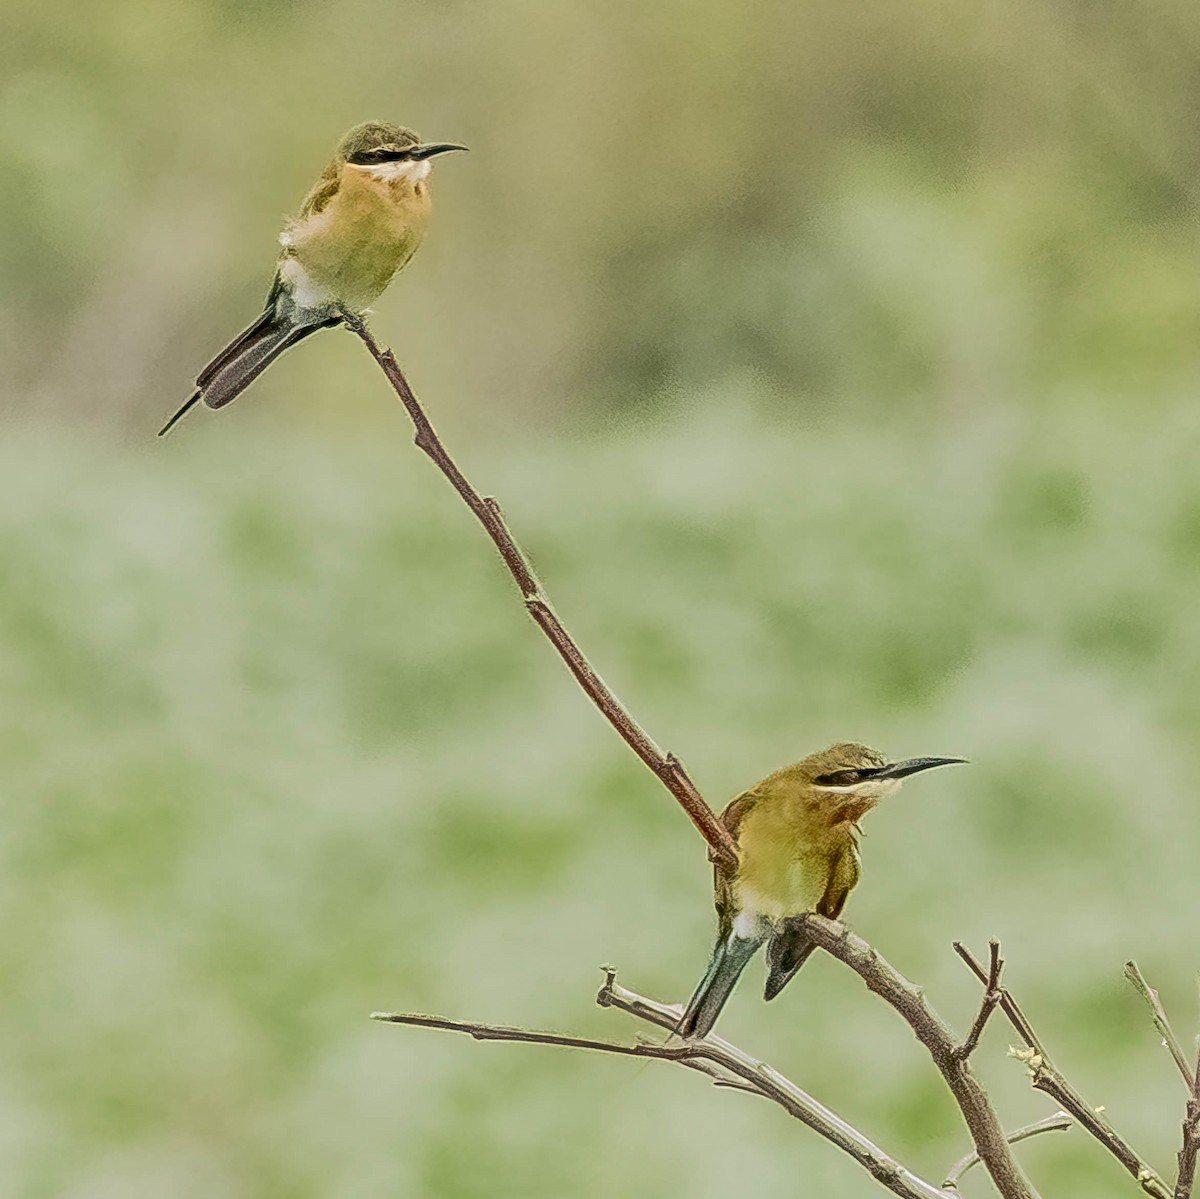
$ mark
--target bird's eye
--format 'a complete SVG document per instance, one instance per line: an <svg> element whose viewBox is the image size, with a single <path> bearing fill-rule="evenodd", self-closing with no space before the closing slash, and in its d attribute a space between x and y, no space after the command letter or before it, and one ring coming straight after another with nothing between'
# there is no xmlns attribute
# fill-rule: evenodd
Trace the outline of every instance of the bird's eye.
<svg viewBox="0 0 1200 1199"><path fill-rule="evenodd" d="M861 780L862 776L860 771L855 769L843 769L819 776L815 781L818 785L831 786L842 786L851 785Z"/></svg>

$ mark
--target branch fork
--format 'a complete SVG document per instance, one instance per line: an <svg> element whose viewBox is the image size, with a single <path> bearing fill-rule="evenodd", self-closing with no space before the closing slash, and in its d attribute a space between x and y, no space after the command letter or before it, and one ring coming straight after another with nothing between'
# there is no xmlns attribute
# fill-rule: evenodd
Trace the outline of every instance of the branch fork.
<svg viewBox="0 0 1200 1199"><path fill-rule="evenodd" d="M1027 1066L1033 1088L1047 1094L1067 1112L1115 1158L1137 1182L1144 1193L1155 1199L1189 1199L1191 1191L1173 1191L1159 1174L1112 1127L1103 1114L1105 1108L1089 1105L1077 1092L1055 1066L1031 1024L1006 988L998 987L1000 997L997 1004L1026 1046L1025 1050L1013 1050L1011 1054ZM954 950L981 983L989 988L993 976L961 942L954 942Z"/></svg>
<svg viewBox="0 0 1200 1199"><path fill-rule="evenodd" d="M1002 995L1000 980L1004 963L1000 956L1000 946L998 941L992 940L989 944L990 959L984 993L978 1012L965 1040L954 1049L954 1057L961 1061L966 1061L977 1047L988 1020L1000 1002Z"/></svg>

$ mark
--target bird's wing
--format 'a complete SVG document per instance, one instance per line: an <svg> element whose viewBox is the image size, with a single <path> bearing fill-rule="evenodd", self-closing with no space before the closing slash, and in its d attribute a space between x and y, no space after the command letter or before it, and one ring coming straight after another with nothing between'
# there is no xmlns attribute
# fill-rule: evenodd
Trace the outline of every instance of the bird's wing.
<svg viewBox="0 0 1200 1199"><path fill-rule="evenodd" d="M735 917L733 886L737 872L736 868L719 860L714 863L714 901L718 918L718 939L722 940L730 935ZM757 792L751 789L735 797L720 813L719 819L736 842L742 822L760 797Z"/></svg>
<svg viewBox="0 0 1200 1199"><path fill-rule="evenodd" d="M721 822L736 841L742 822L761 797L757 789L750 789L740 794L728 803L719 816Z"/></svg>
<svg viewBox="0 0 1200 1199"><path fill-rule="evenodd" d="M292 257L295 253L295 246L304 242L311 232L310 221L328 208L340 190L340 165L331 162L306 196L297 215L286 222L278 240L283 247L282 258ZM278 273L267 301L268 308L273 307L281 285Z"/></svg>
<svg viewBox="0 0 1200 1199"><path fill-rule="evenodd" d="M340 186L340 165L332 162L326 169L305 198L296 219L300 221L322 212L337 194Z"/></svg>
<svg viewBox="0 0 1200 1199"><path fill-rule="evenodd" d="M856 847L850 843L839 857L832 870L824 893L816 906L817 913L831 919L836 919L840 914L852 889L859 880L861 869L859 855Z"/></svg>

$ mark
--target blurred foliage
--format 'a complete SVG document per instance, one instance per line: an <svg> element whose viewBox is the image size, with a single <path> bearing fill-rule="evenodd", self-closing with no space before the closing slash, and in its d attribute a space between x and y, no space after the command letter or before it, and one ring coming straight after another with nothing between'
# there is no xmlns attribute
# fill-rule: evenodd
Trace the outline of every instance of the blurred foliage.
<svg viewBox="0 0 1200 1199"><path fill-rule="evenodd" d="M1197 184L1200 17L1180 0L1144 4L750 3L202 3L113 0L74 8L10 0L0 18L0 417L0 770L6 798L0 850L0 1194L78 1199L674 1194L879 1194L861 1171L777 1113L674 1070L367 1025L369 1009L393 1007L615 1035L632 1029L588 1005L601 961L616 961L629 985L681 1000L702 970L712 930L703 846L659 788L589 708L526 618L481 532L418 453L380 377L350 337L323 334L286 357L229 413L197 413L165 444L151 439L201 363L255 313L270 276L276 234L346 125L379 115L473 147L438 167L432 235L375 317L474 479L500 496L568 624L653 735L684 756L713 803L825 741L854 736L899 754L962 753L973 766L916 783L870 818L851 921L963 1027L978 997L948 942L1003 937L1012 984L1076 1083L1158 1164L1170 1165L1182 1108L1171 1068L1119 970L1136 955L1185 1030L1194 1028L1200 548ZM777 1003L762 1005L753 968L721 1026L922 1171L936 1177L963 1151L964 1130L917 1045L843 970L819 958ZM1076 1133L1021 1148L1047 1196L1126 1194L1118 1169ZM1012 1125L1044 1115L994 1027L979 1064Z"/></svg>
<svg viewBox="0 0 1200 1199"><path fill-rule="evenodd" d="M0 749L8 798L0 864L2 1193L38 1196L723 1194L735 1181L772 1194L800 1175L815 1194L874 1195L869 1178L790 1122L680 1072L366 1025L369 1009L394 1006L621 1036L628 1022L590 1007L599 962L616 961L630 985L682 999L704 964L711 924L704 850L678 810L592 711L527 619L485 539L385 406L377 415L386 439L232 436L230 422L197 423L152 457L26 430L0 450L0 635L5 645ZM803 434L754 415L750 398L729 390L719 411L645 433L550 445L467 439L461 459L501 497L574 631L651 730L683 755L714 802L818 743L856 736L898 753L965 753L972 767L915 783L867 821L865 877L849 916L961 1026L977 997L948 942L1003 936L1012 980L1066 1068L1147 1153L1169 1160L1180 1106L1171 1068L1119 970L1135 954L1190 1029L1196 845L1200 646L1194 530L1200 499L1191 408L1149 432L1122 421L963 419L934 437L894 419ZM835 964L819 959L776 1004L762 1005L753 968L722 1026L922 1169L937 1175L960 1151L964 1133L930 1066L888 1013ZM1122 1194L1116 1169L1080 1136L1023 1149L1048 1194ZM1042 1115L998 1027L988 1033L979 1064L1013 1124Z"/></svg>

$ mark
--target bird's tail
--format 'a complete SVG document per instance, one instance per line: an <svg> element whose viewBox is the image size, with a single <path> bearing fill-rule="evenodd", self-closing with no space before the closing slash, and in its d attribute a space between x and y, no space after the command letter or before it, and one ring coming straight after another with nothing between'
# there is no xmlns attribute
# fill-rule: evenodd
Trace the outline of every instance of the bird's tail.
<svg viewBox="0 0 1200 1199"><path fill-rule="evenodd" d="M341 317L336 317L310 322L299 321L278 315L272 307L216 356L197 377L195 391L185 404L173 415L159 432L159 436L165 435L200 399L211 408L220 408L230 403L281 353L316 330L339 324Z"/></svg>
<svg viewBox="0 0 1200 1199"><path fill-rule="evenodd" d="M731 935L717 941L707 971L693 995L676 1029L677 1034L686 1037L704 1037L710 1032L744 968L762 943L762 938L743 938Z"/></svg>
<svg viewBox="0 0 1200 1199"><path fill-rule="evenodd" d="M817 946L799 929L785 923L784 928L771 937L767 947L768 975L764 991L764 999L769 1001L777 996L808 959Z"/></svg>

